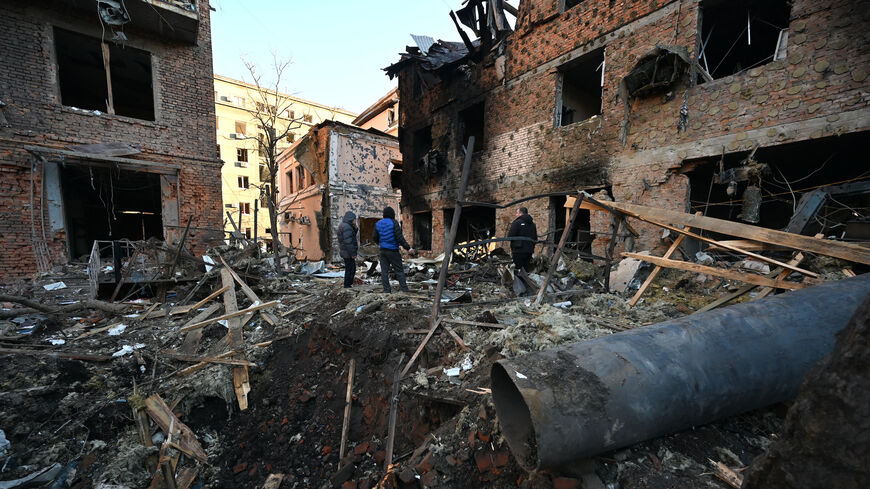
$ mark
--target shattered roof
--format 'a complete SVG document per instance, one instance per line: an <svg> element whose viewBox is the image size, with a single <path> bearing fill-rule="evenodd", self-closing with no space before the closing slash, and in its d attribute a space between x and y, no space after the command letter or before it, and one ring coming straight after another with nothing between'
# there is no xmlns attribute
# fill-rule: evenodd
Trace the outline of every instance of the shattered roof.
<svg viewBox="0 0 870 489"><path fill-rule="evenodd" d="M401 59L397 62L385 68L384 69L391 79L396 75L408 64L414 62L418 63L421 69L428 71L434 71L459 60L465 57L469 54L466 46L461 42L455 42L439 40L429 45L425 55L419 46L408 46L405 53L400 53ZM479 44L479 39L472 42L475 46Z"/></svg>

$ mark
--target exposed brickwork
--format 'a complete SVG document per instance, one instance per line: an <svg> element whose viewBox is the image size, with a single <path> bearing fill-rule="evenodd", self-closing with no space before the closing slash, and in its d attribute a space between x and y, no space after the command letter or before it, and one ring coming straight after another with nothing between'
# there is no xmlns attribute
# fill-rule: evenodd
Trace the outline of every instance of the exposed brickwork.
<svg viewBox="0 0 870 489"><path fill-rule="evenodd" d="M505 203L526 196L547 192L610 186L615 199L689 211L688 177L677 172L685 160L718 156L724 148L728 152L869 130L870 114L867 99L870 52L867 48L868 3L854 0L794 1L791 10L787 59L769 62L742 73L701 84L688 83L688 76L671 88L671 92L634 99L628 109L618 85L640 59L657 45L683 45L693 58L698 49L698 27L702 12L698 0L633 2L602 0L588 0L561 14L556 0L525 0L520 3L517 31L506 39L504 50L490 53L465 74L455 71L419 97L414 97L411 64L399 74L403 130L400 135L406 170L403 197L404 215L432 209L434 254L443 247L443 208L454 208L462 163L458 112L475 103L485 101L484 148L476 148L467 200ZM554 128L554 118L559 66L599 47L604 47L606 63L601 114L586 121ZM412 133L431 124L433 146L448 158L447 171L432 177L414 170ZM642 234L635 244L642 249L660 249L660 229L640 224L634 226ZM549 203L544 198L528 205L541 231L548 228ZM609 217L592 215L593 231L609 232ZM513 209L497 211L498 233L512 219ZM680 109L685 100L688 110L687 128L679 132ZM593 248L600 254L608 240L599 235ZM498 68L503 61L505 77L500 78Z"/></svg>
<svg viewBox="0 0 870 489"><path fill-rule="evenodd" d="M156 121L147 121L74 109L61 105L54 51L53 30L55 26L100 38L100 23L95 13L71 7L68 3L47 1L5 2L0 10L0 98L7 105L2 109L10 126L0 128L0 234L4 251L0 256L0 279L31 276L37 269L31 244L30 193L31 164L35 161L22 146L35 145L62 148L67 145L107 142L124 142L141 146L142 153L132 158L179 166L178 185L165 185L164 194L179 199L179 213L176 222L168 222L164 214L164 225L183 225L192 214L194 228L221 228L220 163L215 157L215 137L210 26L208 1L198 1L200 24L196 45L164 40L156 33L137 28L136 19L124 28L129 45L151 52L154 85ZM68 259L64 231L46 235L53 263L63 263ZM207 232L198 231L189 238L195 252L202 253ZM163 227L168 240L180 234L180 228ZM42 184L41 166L34 179L37 198ZM36 208L36 224L39 231L41 220ZM49 220L48 211L43 208L45 222Z"/></svg>

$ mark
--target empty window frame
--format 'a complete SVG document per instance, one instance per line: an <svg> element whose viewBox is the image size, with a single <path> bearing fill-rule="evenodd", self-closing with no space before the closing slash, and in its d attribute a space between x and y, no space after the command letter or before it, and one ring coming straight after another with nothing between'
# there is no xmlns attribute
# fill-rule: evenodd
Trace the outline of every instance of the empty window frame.
<svg viewBox="0 0 870 489"><path fill-rule="evenodd" d="M389 169L390 167L390 177L391 185L392 189L397 190L401 190L403 172L403 168L402 161L395 159L391 159Z"/></svg>
<svg viewBox="0 0 870 489"><path fill-rule="evenodd" d="M238 187L241 189L248 189L250 185L249 182L249 177L247 176L239 176L237 177Z"/></svg>
<svg viewBox="0 0 870 489"><path fill-rule="evenodd" d="M119 46L103 42L96 38L54 27L55 50L57 61L61 103L67 106L99 111L145 120L155 120L151 56L149 52L126 46Z"/></svg>
<svg viewBox="0 0 870 489"><path fill-rule="evenodd" d="M476 152L484 147L484 128L485 110L484 102L479 102L459 112L459 119L461 128L459 145L463 147L467 145L468 141L471 136L475 137L474 151Z"/></svg>
<svg viewBox="0 0 870 489"><path fill-rule="evenodd" d="M433 147L433 141L431 131L431 126L427 126L413 132L412 139L412 151L411 159L414 165L418 165L418 168L422 168L423 164L422 160Z"/></svg>
<svg viewBox="0 0 870 489"><path fill-rule="evenodd" d="M701 4L701 20L699 24L700 57L698 62L714 79L723 78L784 57L790 14L790 2L786 0L773 0L762 2L746 0L704 0ZM699 82L704 82L703 78L699 77Z"/></svg>
<svg viewBox="0 0 870 489"><path fill-rule="evenodd" d="M588 119L593 116L601 114L603 77L605 66L605 48L598 48L560 67L557 80L556 121L556 126L565 126Z"/></svg>
<svg viewBox="0 0 870 489"><path fill-rule="evenodd" d="M244 148L237 148L237 161L240 162L248 162L248 149Z"/></svg>
<svg viewBox="0 0 870 489"><path fill-rule="evenodd" d="M432 211L427 211L425 212L416 213L412 216L414 248L420 250L432 250Z"/></svg>
<svg viewBox="0 0 870 489"><path fill-rule="evenodd" d="M559 0L560 12L564 12L583 2L583 0Z"/></svg>

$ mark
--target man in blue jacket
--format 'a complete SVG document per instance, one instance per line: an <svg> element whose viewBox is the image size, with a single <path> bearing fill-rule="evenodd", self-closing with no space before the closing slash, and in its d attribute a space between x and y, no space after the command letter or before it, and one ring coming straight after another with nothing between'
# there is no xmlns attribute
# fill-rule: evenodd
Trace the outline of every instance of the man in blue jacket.
<svg viewBox="0 0 870 489"><path fill-rule="evenodd" d="M389 278L391 269L395 272L402 291L408 292L401 256L399 252L399 246L404 247L412 256L417 252L407 242L403 236L401 228L395 218L395 210L388 206L383 209L383 218L376 223L372 241L379 244L379 254L381 269L383 289L385 293L391 293L391 288Z"/></svg>

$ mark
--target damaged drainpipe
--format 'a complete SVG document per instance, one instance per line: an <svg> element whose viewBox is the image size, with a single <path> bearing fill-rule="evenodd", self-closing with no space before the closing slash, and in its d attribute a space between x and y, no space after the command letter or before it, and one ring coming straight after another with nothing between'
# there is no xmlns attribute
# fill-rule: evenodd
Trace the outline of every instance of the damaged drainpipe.
<svg viewBox="0 0 870 489"><path fill-rule="evenodd" d="M794 398L806 373L833 349L836 333L843 329L856 309L870 293L870 273L857 277L823 284L761 300L744 303L579 343L499 361L492 366L492 395L501 428L517 461L527 470L550 469L645 440Z"/></svg>

